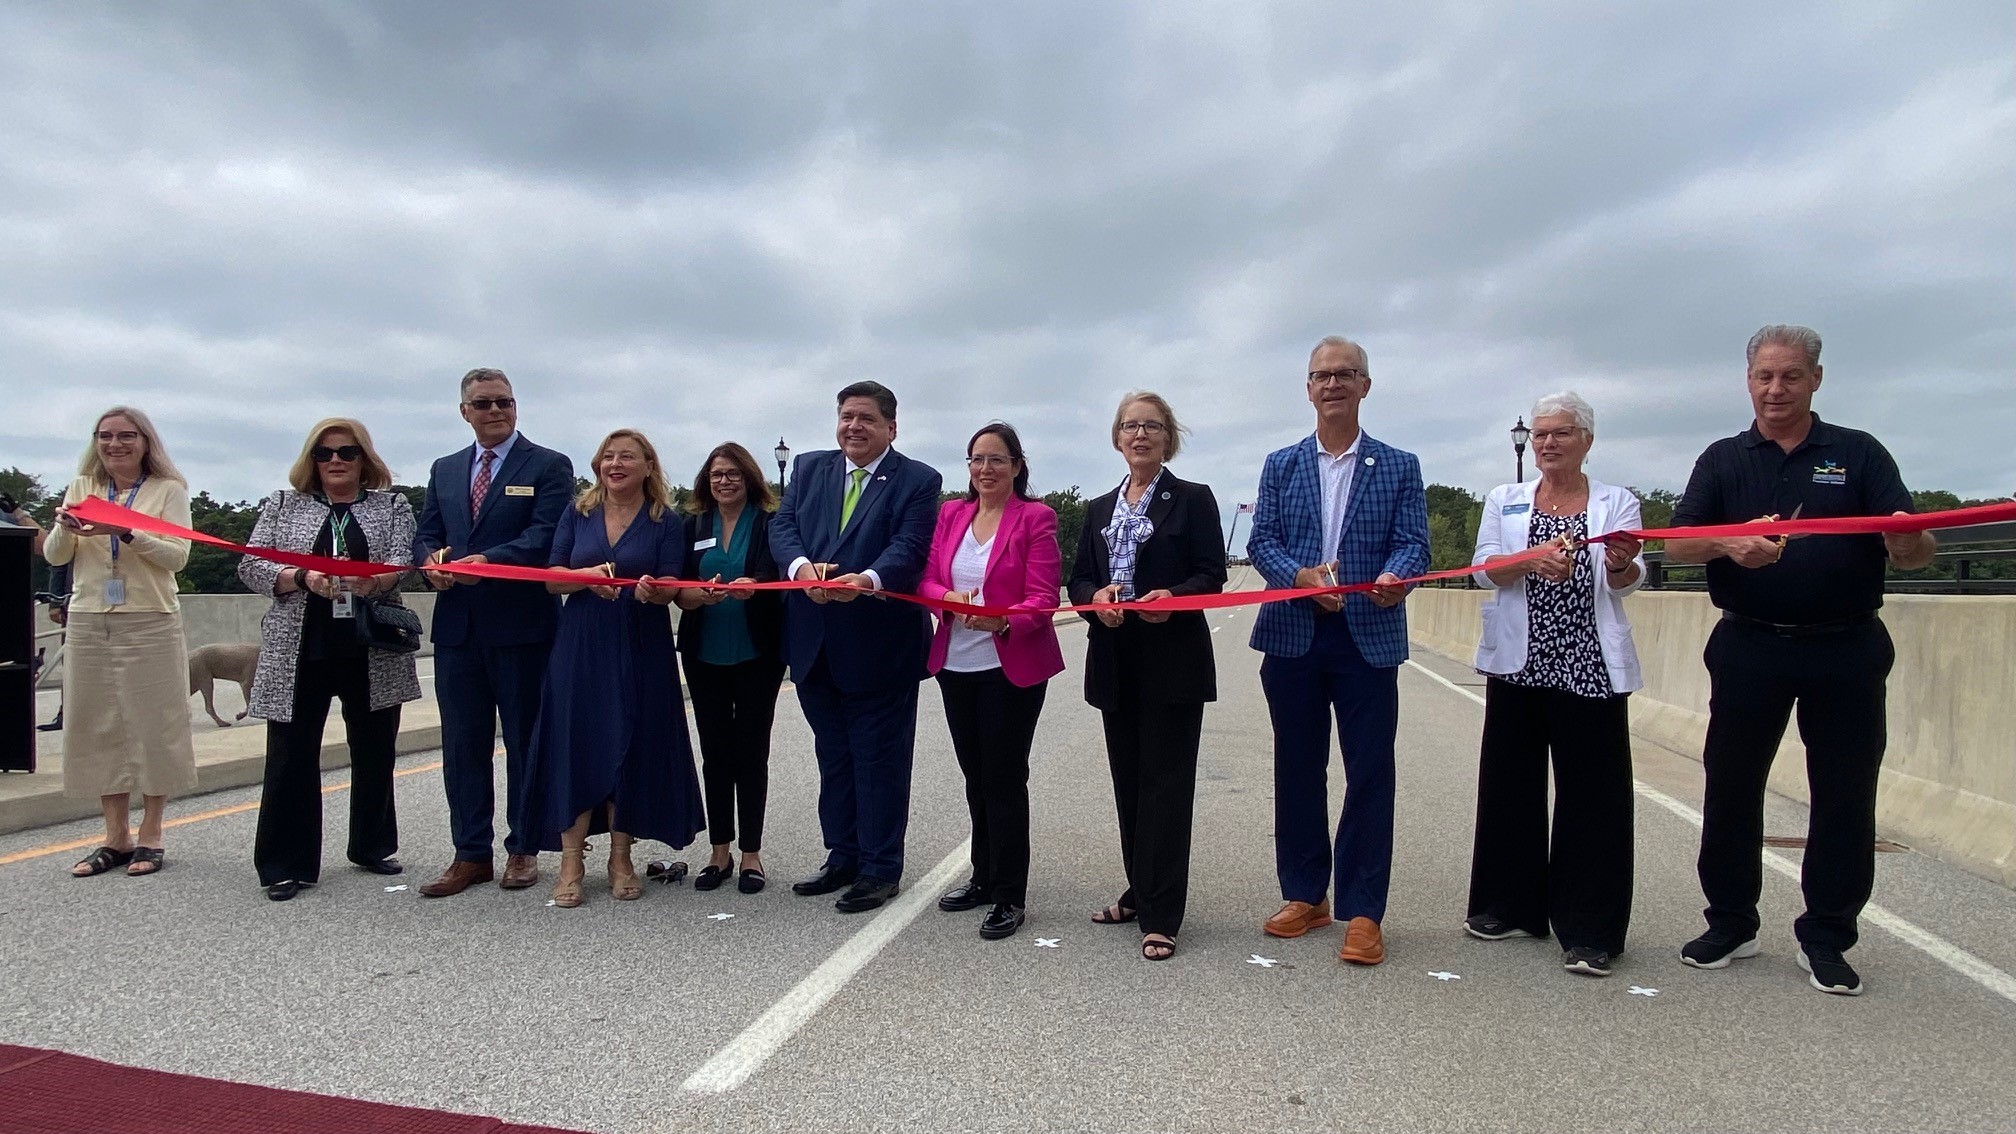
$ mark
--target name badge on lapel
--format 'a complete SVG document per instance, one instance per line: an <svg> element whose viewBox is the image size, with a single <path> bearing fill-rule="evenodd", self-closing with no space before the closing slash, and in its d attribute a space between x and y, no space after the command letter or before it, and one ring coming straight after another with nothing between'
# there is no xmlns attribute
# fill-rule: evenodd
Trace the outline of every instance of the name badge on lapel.
<svg viewBox="0 0 2016 1134"><path fill-rule="evenodd" d="M716 548L718 544L718 538L711 537L704 540L695 542L692 549L697 551Z"/></svg>
<svg viewBox="0 0 2016 1134"><path fill-rule="evenodd" d="M1509 504L1503 507L1501 513L1503 515L1512 515L1530 512L1532 506L1527 503L1521 503L1519 504Z"/></svg>
<svg viewBox="0 0 2016 1134"><path fill-rule="evenodd" d="M505 490L505 495L515 497L530 497L535 495L535 488L530 485L506 485Z"/></svg>

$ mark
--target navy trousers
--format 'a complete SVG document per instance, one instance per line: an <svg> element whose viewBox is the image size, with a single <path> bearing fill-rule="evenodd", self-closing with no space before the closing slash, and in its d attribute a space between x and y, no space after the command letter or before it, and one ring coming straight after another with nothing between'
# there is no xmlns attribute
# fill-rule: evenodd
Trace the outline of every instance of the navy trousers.
<svg viewBox="0 0 2016 1134"><path fill-rule="evenodd" d="M1275 842L1277 873L1284 900L1320 903L1330 891L1334 852L1328 829L1327 776L1333 711L1342 751L1346 782L1345 801L1334 842L1335 916L1339 921L1361 916L1383 921L1388 897L1393 841L1395 789L1395 742L1398 720L1397 667L1371 667L1354 644L1343 614L1319 614L1310 651L1300 658L1267 655L1260 670L1275 740Z"/></svg>
<svg viewBox="0 0 2016 1134"><path fill-rule="evenodd" d="M525 825L526 764L538 711L550 642L496 647L466 646L436 647L434 658L436 695L441 719L444 781L450 814L451 831L458 861L491 863L494 852L494 745L500 731L506 752L506 854L537 854L537 846Z"/></svg>
<svg viewBox="0 0 2016 1134"><path fill-rule="evenodd" d="M823 653L797 688L801 708L813 732L820 775L818 810L828 864L892 883L902 879L920 681L906 680L874 692L844 694L833 685Z"/></svg>

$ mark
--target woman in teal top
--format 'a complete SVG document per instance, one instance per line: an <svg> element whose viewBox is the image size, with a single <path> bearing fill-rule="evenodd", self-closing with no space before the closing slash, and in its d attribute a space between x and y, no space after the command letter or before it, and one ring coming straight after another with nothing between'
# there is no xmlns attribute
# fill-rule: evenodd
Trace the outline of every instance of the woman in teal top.
<svg viewBox="0 0 2016 1134"><path fill-rule="evenodd" d="M710 862L695 877L695 889L713 890L738 873L729 847L738 840L742 855L738 888L746 894L761 891L765 881L760 855L772 723L784 670L781 647L783 608L780 593L737 591L732 584L773 581L779 577L769 548L768 525L777 500L751 453L737 443L726 443L711 451L694 483L684 531L694 578L721 582L721 587L684 589L676 600L683 611L678 638L702 753L704 794L712 849Z"/></svg>

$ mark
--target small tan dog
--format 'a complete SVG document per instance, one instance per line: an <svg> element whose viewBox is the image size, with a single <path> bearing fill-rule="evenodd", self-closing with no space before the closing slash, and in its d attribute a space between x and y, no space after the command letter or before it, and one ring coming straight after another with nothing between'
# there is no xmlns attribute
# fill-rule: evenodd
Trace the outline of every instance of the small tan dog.
<svg viewBox="0 0 2016 1134"><path fill-rule="evenodd" d="M258 643L227 643L206 645L189 653L190 694L201 692L206 710L219 727L229 727L231 723L218 716L214 708L213 697L214 681L223 680L237 683L248 704L260 650ZM242 710L235 718L242 721L248 714Z"/></svg>

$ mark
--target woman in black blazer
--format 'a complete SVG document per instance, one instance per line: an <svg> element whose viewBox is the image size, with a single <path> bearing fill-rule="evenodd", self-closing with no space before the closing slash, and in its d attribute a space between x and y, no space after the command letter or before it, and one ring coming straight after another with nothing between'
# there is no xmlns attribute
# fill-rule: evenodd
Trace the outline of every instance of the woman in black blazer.
<svg viewBox="0 0 2016 1134"><path fill-rule="evenodd" d="M678 638L703 759L702 774L712 858L694 879L695 889L713 891L737 873L729 844L736 839L739 814L742 857L738 888L745 893L758 893L766 883L760 855L771 731L784 669L781 646L783 606L779 592L737 592L731 584L774 581L779 575L770 550L768 526L777 501L754 458L744 447L731 442L712 450L695 480L685 527L689 562L700 580L723 580L723 588L685 588L675 600L683 611Z"/></svg>
<svg viewBox="0 0 2016 1134"><path fill-rule="evenodd" d="M1173 955L1185 908L1198 751L1205 703L1216 699L1215 666L1209 628L1202 612L1169 613L1102 611L1082 615L1089 621L1085 699L1102 712L1109 762L1115 789L1127 890L1114 905L1092 916L1100 925L1140 921L1143 958L1160 961ZM1180 428L1167 401L1152 393L1132 393L1122 400L1114 420L1112 442L1128 463L1128 476L1118 487L1088 504L1068 590L1073 604L1219 593L1226 582L1226 560L1215 499L1208 486L1179 480L1163 467L1180 449Z"/></svg>

